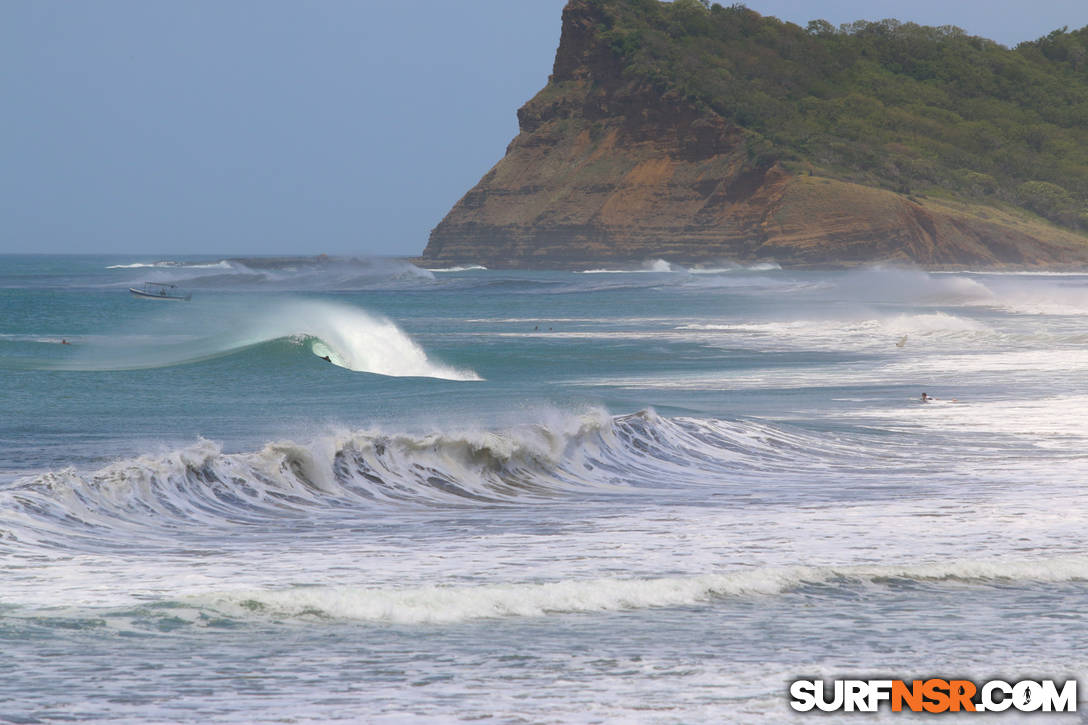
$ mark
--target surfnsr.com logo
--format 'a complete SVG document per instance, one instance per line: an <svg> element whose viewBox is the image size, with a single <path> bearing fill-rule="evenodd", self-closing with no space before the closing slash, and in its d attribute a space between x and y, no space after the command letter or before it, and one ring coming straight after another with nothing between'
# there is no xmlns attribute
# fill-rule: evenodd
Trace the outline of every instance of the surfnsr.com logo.
<svg viewBox="0 0 1088 725"><path fill-rule="evenodd" d="M903 711L934 713L955 712L1002 712L1011 709L1022 712L1077 712L1077 680L1068 680L1060 685L1053 680L1024 680L1012 683L996 679L979 684L969 680L930 678L925 680L857 679L839 679L827 683L819 679L793 681L789 687L790 707L799 712L820 711L877 712L886 702L894 713Z"/></svg>

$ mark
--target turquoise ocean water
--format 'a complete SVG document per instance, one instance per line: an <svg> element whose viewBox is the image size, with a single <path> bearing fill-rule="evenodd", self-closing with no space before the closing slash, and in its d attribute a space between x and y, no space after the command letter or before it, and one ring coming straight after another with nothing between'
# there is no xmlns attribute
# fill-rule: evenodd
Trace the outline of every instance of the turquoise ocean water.
<svg viewBox="0 0 1088 725"><path fill-rule="evenodd" d="M658 260L638 270L519 272L477 268L429 271L392 259L1 256L0 278L0 722L775 722L810 719L788 709L787 682L800 677L1073 678L1088 672L1088 452L1088 276L927 272L893 267L830 272L780 270L773 265L685 269ZM146 281L174 283L193 293L190 303L139 299L127 290ZM1030 722L1077 722L1077 715L1032 715Z"/></svg>

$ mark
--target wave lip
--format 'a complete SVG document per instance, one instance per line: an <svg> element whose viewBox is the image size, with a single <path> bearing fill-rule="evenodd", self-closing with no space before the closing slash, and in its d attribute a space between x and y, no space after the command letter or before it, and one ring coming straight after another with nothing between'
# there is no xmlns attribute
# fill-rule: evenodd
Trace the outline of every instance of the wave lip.
<svg viewBox="0 0 1088 725"><path fill-rule="evenodd" d="M82 473L71 468L23 479L7 490L0 490L0 530L10 529L19 541L41 541L43 531L78 537L90 529L162 532L180 524L231 528L240 522L275 520L300 512L347 506L368 508L392 505L447 506L511 503L553 497L566 488L605 489L611 484L565 474L562 463L572 455L580 466L584 455L597 459L622 458L623 450L608 452L613 420L601 412L569 418L554 426L526 426L501 433L469 430L422 435L365 431L335 433L304 444L291 441L274 442L255 452L224 454L219 445L204 439L180 450L119 461L93 473Z"/></svg>
<svg viewBox="0 0 1088 725"><path fill-rule="evenodd" d="M310 351L336 365L358 372L367 372L396 377L426 377L462 381L481 381L481 377L473 371L455 368L431 361L423 349L390 320L350 306L314 300L295 300L280 306L259 320L253 330L261 341L301 336L313 338Z"/></svg>
<svg viewBox="0 0 1088 725"><path fill-rule="evenodd" d="M650 411L615 418L600 410L495 432L469 429L438 432L424 435L366 430L329 434L308 443L274 442L255 452L224 454L217 444L203 440L177 451L120 461L90 474L67 469L25 479L9 490L0 491L0 526L10 517L20 540L37 541L43 528L78 536L85 526L158 532L180 524L232 528L241 521L273 521L300 512L347 507L367 510L392 506L454 507L528 503L573 495L592 497L706 485L758 475L776 465L793 467L806 456L822 461L851 454L850 446L819 448L816 441L761 424L662 418Z"/></svg>
<svg viewBox="0 0 1088 725"><path fill-rule="evenodd" d="M211 331L203 337L185 336L181 342L167 340L161 335L140 345L116 346L116 339L82 346L72 358L46 364L47 369L95 371L149 369L174 366L212 359L278 340L286 340L307 345L313 354L345 369L394 377L422 377L461 381L478 381L483 379L472 370L453 367L432 360L422 347L390 320L350 305L320 300L293 299L271 302L256 310L249 305L223 303L217 311L217 326L228 331ZM194 304L197 315L204 309Z"/></svg>

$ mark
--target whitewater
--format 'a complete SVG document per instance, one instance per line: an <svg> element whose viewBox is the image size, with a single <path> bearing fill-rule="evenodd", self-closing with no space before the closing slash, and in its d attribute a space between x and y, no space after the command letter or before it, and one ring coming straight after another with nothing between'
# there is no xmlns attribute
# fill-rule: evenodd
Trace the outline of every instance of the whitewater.
<svg viewBox="0 0 1088 725"><path fill-rule="evenodd" d="M725 263L689 268L664 260L572 272L504 271L469 265L429 271L398 260L313 257L10 256L0 262L0 722L602 722L706 723L855 722L867 716L797 714L788 707L788 684L798 678L1072 679L1088 671L1083 635L1088 619L1088 275L925 271L908 267L809 272ZM140 300L126 290L147 280L192 290L189 304ZM988 715L1001 722L1081 722L1087 702L1078 714ZM886 711L877 720L925 720Z"/></svg>

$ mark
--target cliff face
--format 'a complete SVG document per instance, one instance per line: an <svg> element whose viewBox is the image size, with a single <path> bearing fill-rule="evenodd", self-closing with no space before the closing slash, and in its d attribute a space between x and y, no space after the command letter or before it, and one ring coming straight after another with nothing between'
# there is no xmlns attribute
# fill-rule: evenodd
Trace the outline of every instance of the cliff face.
<svg viewBox="0 0 1088 725"><path fill-rule="evenodd" d="M510 143L505 157L462 198L432 232L422 259L433 264L479 263L491 267L576 268L603 263L632 264L656 257L687 264L714 261L775 261L784 265L828 265L907 260L929 266L984 265L1039 266L1088 263L1088 239L1025 214L964 203L919 198L808 171L792 171L772 154L761 154L748 130L670 86L624 70L622 58L607 35L611 19L596 0L571 0L563 14L562 36L548 85L518 111L520 134Z"/></svg>

